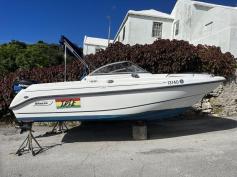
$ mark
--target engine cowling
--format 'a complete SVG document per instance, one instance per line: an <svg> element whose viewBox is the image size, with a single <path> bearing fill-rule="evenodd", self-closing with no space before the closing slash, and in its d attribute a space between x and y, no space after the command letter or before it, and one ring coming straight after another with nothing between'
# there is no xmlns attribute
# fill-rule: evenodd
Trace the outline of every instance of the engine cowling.
<svg viewBox="0 0 237 177"><path fill-rule="evenodd" d="M22 89L26 89L28 87L33 84L37 84L38 83L37 81L29 80L22 80L18 81L14 81L12 88L13 94L15 95L21 91Z"/></svg>

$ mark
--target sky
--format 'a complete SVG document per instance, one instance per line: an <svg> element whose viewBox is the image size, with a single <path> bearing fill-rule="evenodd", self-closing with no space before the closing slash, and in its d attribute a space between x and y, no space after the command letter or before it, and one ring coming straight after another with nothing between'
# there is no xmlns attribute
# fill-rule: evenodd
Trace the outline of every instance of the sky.
<svg viewBox="0 0 237 177"><path fill-rule="evenodd" d="M111 15L111 38L114 37L128 10L141 10L154 9L162 12L169 13L171 12L175 4L176 0L0 0L0 43L5 43L14 40L19 40L28 43L34 43L40 40L42 40L48 43L58 43L61 35L64 35L72 41L82 47L84 37L85 35L93 37L107 38L108 34L108 21L107 17ZM212 3L231 6L237 6L237 0L203 0L201 1Z"/></svg>

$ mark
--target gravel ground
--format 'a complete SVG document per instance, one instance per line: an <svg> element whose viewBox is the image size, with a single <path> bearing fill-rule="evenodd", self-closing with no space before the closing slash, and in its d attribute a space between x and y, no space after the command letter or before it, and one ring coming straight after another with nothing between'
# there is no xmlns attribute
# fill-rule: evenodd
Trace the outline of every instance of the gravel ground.
<svg viewBox="0 0 237 177"><path fill-rule="evenodd" d="M34 127L35 133L33 134L39 137L37 139L45 149L42 153L33 156L29 153L18 156L14 154L27 134L19 134L19 130L17 130L12 127L0 126L0 176L3 177L65 177L85 176L92 177L116 177L121 176L125 177L160 176L164 177L168 176L172 177L176 176L185 177L237 177L237 118L201 118L197 119L168 121L153 123L148 125L150 140L136 141L132 140L131 131L131 124L122 122L98 123L85 123L80 126L72 128L66 133L49 136L43 134L51 129L48 127Z"/></svg>

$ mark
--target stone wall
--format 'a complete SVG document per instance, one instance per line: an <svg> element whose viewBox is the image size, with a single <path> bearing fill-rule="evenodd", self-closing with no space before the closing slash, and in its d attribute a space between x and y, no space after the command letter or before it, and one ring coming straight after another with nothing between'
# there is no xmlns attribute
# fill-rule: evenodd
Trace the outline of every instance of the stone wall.
<svg viewBox="0 0 237 177"><path fill-rule="evenodd" d="M194 109L199 112L211 114L215 116L236 116L237 114L237 80L233 80L233 81L225 83L226 84L221 85L216 89L212 92L202 99L202 101L195 105L194 104Z"/></svg>

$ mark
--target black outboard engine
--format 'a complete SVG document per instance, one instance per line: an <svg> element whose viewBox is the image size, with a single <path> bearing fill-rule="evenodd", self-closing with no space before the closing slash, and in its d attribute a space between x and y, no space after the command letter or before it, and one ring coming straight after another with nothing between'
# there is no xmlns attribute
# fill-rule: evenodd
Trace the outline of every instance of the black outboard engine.
<svg viewBox="0 0 237 177"><path fill-rule="evenodd" d="M38 83L37 81L29 80L23 80L17 81L18 80L14 81L12 88L13 94L14 96L18 93L23 89L25 89L31 85L33 84L37 84Z"/></svg>

